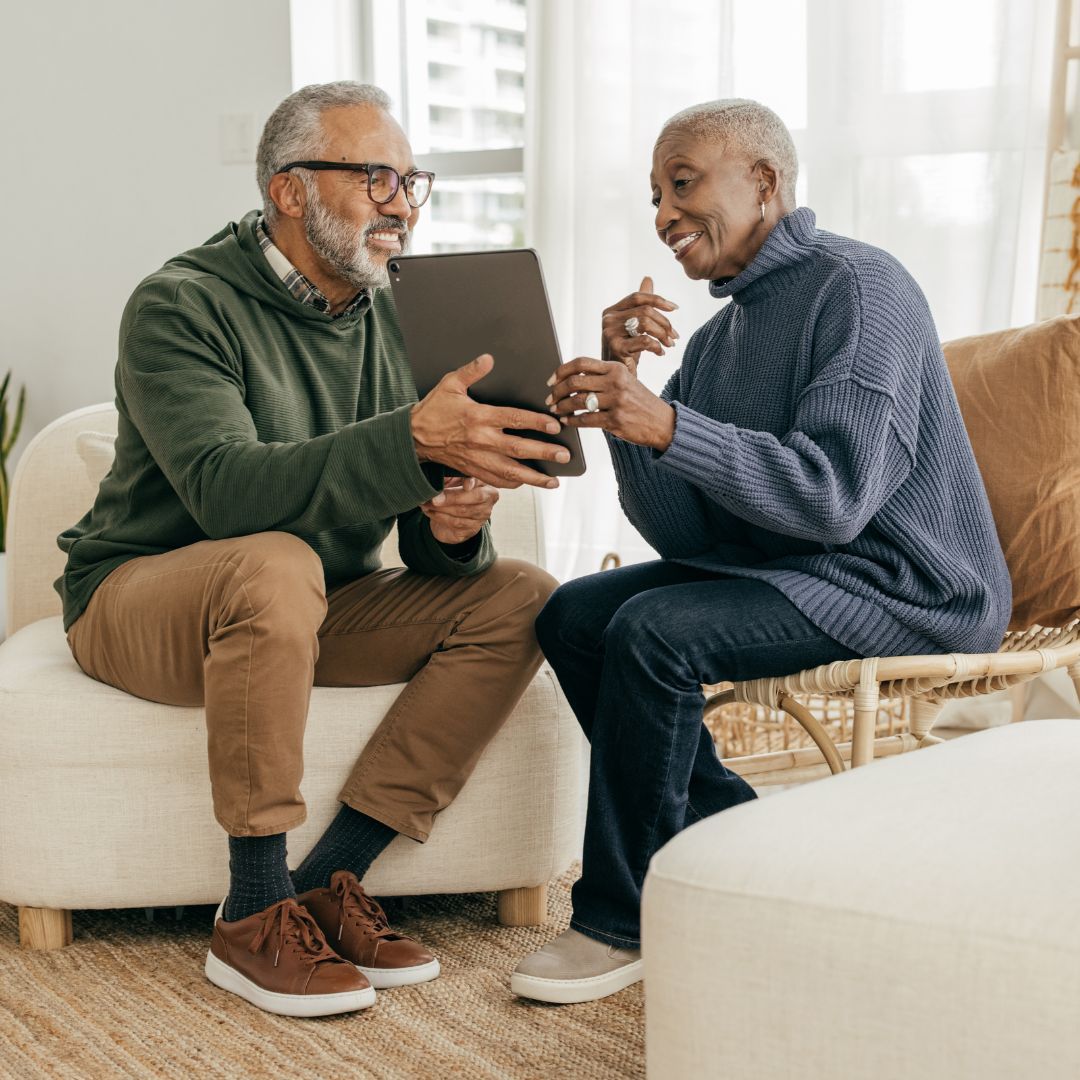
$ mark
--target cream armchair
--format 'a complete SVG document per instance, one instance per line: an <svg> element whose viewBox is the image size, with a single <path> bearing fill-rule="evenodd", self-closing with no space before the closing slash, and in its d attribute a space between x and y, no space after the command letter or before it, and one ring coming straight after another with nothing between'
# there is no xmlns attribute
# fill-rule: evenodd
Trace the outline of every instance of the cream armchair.
<svg viewBox="0 0 1080 1080"><path fill-rule="evenodd" d="M83 675L68 651L53 583L64 565L55 537L85 512L109 463L117 419L113 407L100 404L68 414L48 426L27 446L14 476L8 536L8 635L0 650L0 897L20 907L20 938L26 947L54 948L71 942L71 909L158 906L217 902L228 888L227 844L212 814L203 710L162 705L135 698ZM578 851L580 732L551 671L542 668L459 797L441 816L431 840L424 846L399 836L377 861L364 883L382 895L499 891L499 920L514 926L544 922L547 882L565 869ZM307 824L289 834L290 862L300 860L336 812L336 794L356 756L402 688L391 686L352 689L314 688L305 737ZM500 553L537 562L542 558L539 513L531 488L502 494L492 521ZM384 550L384 564L398 564L394 534Z"/></svg>

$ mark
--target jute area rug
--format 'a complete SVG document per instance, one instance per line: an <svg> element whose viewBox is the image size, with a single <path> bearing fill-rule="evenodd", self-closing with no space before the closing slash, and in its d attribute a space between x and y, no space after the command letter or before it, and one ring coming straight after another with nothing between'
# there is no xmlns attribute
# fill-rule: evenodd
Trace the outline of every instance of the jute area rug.
<svg viewBox="0 0 1080 1080"><path fill-rule="evenodd" d="M202 971L214 907L188 907L177 922L173 911L160 911L150 923L141 911L75 912L75 945L53 953L18 949L16 909L0 903L0 1078L16 1080L56 1077L75 1080L122 1077L191 1078L369 1078L403 1080L454 1077L485 1079L556 1077L571 1080L644 1076L643 995L641 983L602 1001L572 1006L527 1005L509 993L509 972L520 957L555 936L569 921L569 889L578 872L573 868L549 889L550 922L543 928L510 928L499 926L492 894L411 898L393 924L431 946L441 959L443 976L428 984L380 992L375 1006L357 1014L312 1020L285 1019L261 1012L208 983Z"/></svg>

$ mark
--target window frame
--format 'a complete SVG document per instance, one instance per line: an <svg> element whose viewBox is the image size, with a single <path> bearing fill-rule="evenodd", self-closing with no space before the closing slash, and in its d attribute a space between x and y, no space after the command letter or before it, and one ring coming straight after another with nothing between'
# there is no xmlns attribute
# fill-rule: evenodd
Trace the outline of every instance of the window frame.
<svg viewBox="0 0 1080 1080"><path fill-rule="evenodd" d="M428 120L427 101L415 101L409 90L410 61L408 42L413 35L426 34L426 13L420 4L408 4L406 0L355 0L355 24L360 46L356 56L358 80L382 87L398 105L404 126L410 137L422 131L426 134ZM420 154L425 168L434 172L438 179L461 179L479 177L510 177L525 180L525 147L495 149L424 152ZM531 98L529 80L525 78L525 121L527 129ZM526 26L530 25L533 17L534 0L526 0ZM381 46L379 50L374 49L377 37ZM392 17L387 13L392 4L394 11Z"/></svg>

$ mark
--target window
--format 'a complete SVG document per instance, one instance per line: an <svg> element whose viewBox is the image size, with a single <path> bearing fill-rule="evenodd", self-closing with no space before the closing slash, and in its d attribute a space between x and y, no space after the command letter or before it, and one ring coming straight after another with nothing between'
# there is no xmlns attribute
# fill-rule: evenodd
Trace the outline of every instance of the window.
<svg viewBox="0 0 1080 1080"><path fill-rule="evenodd" d="M863 4L817 5L807 0L776 0L770 34L760 33L761 6L753 0L732 0L732 79L722 92L769 102L790 126L798 148L801 174L797 198L815 208L821 227L872 243L894 254L913 273L929 300L943 338L1026 320L1024 280L1033 280L1035 252L1021 246L1010 265L1000 254L1008 236L1035 235L1023 228L1025 157L1039 138L1025 121L1031 107L1027 60L1010 41L1023 41L1033 15L1009 4L970 0L880 0ZM984 289L957 290L957 281L988 281ZM989 279L983 267L1001 266Z"/></svg>
<svg viewBox="0 0 1080 1080"><path fill-rule="evenodd" d="M496 89L499 97L506 93L512 100L524 95L524 73L520 72L497 69L495 73Z"/></svg>
<svg viewBox="0 0 1080 1080"><path fill-rule="evenodd" d="M410 138L419 165L437 172L436 186L415 233L413 250L439 252L520 246L524 243L525 195L524 185L525 85L527 0L486 0L470 3L459 0L292 0L294 85L350 77L382 86L394 100L395 111Z"/></svg>
<svg viewBox="0 0 1080 1080"><path fill-rule="evenodd" d="M522 245L525 215L523 161L525 122L525 60L526 4L497 0L468 4L452 0L409 0L398 5L399 88L386 87L404 106L405 125L419 160L438 173L435 191L441 194L416 232L414 250L453 251ZM376 56L384 50L380 35L388 4L383 3L375 30Z"/></svg>

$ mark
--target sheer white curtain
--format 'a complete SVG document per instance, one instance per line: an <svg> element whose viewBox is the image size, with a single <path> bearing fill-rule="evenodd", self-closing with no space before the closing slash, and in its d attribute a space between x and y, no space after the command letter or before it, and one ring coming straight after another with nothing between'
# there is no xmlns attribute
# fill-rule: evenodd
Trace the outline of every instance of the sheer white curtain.
<svg viewBox="0 0 1080 1080"><path fill-rule="evenodd" d="M1054 0L777 0L766 6L755 0L531 0L529 33L530 132L525 149L531 242L541 252L565 356L598 355L600 311L651 274L659 292L681 305L673 320L684 341L717 309L704 283L689 282L653 233L648 180L652 142L664 119L688 104L723 96L750 96L774 107L792 129L800 155L799 202L816 210L819 226L879 245L899 257L926 291L943 339L1022 323L1034 319ZM602 436L586 438L590 471L544 499L550 569L562 578L595 571L609 549L631 562L653 555L622 516ZM661 359L646 355L642 378L658 390L679 361L681 347Z"/></svg>

